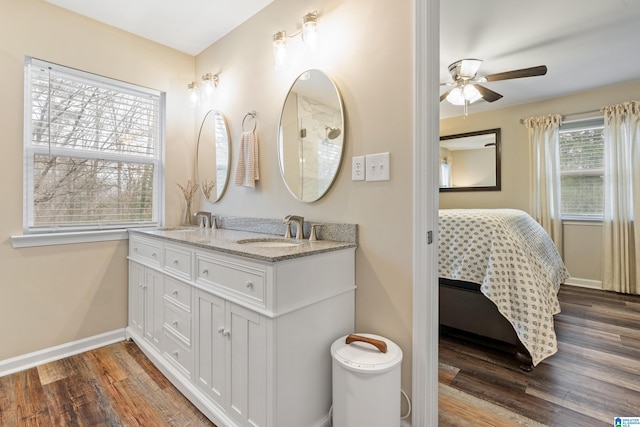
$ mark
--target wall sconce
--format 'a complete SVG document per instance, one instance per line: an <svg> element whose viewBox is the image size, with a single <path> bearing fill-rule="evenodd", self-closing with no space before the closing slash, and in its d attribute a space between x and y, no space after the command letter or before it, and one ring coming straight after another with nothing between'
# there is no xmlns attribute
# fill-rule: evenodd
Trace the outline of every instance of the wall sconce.
<svg viewBox="0 0 640 427"><path fill-rule="evenodd" d="M213 93L218 84L219 80L218 75L208 73L202 76L202 80L201 89L205 97L210 97ZM200 102L200 86L195 82L190 82L187 86L190 95L189 102L191 107L195 107L199 106Z"/></svg>
<svg viewBox="0 0 640 427"><path fill-rule="evenodd" d="M312 51L316 49L318 38L318 15L317 10L304 15L303 20L302 29L291 36L287 36L286 30L279 31L273 35L274 68L278 69L282 69L285 63L287 56L286 48L287 38L292 38L301 35L304 44L306 48Z"/></svg>

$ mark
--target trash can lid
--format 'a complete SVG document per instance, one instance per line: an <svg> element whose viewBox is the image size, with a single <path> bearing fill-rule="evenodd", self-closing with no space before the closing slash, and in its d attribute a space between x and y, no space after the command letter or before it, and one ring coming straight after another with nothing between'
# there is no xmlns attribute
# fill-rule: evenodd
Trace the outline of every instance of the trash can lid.
<svg viewBox="0 0 640 427"><path fill-rule="evenodd" d="M333 358L346 368L354 371L373 374L378 373L382 373L392 369L402 361L403 354L399 346L390 340L380 336L372 334L352 334L343 337L335 341L331 347L331 354ZM380 350L386 347L386 353Z"/></svg>

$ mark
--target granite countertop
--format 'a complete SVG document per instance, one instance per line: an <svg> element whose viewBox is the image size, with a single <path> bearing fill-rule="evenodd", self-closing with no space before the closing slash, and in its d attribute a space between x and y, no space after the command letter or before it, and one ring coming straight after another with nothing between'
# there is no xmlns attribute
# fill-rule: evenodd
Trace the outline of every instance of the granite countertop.
<svg viewBox="0 0 640 427"><path fill-rule="evenodd" d="M172 227L168 228L130 229L131 232L144 236L153 236L180 243L185 243L198 247L267 262L277 262L332 251L357 247L357 243L322 240L313 241L305 240L286 239L278 235L226 229L216 229L193 227ZM272 240L275 239L299 243L295 246L279 247L266 247L254 246L238 243L243 240Z"/></svg>

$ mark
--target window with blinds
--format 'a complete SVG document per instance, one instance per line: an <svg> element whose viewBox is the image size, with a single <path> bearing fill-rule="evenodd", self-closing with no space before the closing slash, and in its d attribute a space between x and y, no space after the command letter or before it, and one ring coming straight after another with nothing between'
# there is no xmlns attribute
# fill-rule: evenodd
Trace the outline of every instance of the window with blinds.
<svg viewBox="0 0 640 427"><path fill-rule="evenodd" d="M593 120L570 122L562 126L559 133L561 185L561 209L563 217L580 219L602 217L604 201L603 183L604 167L604 139L603 118Z"/></svg>
<svg viewBox="0 0 640 427"><path fill-rule="evenodd" d="M161 216L162 170L164 127L164 93L28 57L25 60L25 227L25 233L42 232L95 230L159 225Z"/></svg>

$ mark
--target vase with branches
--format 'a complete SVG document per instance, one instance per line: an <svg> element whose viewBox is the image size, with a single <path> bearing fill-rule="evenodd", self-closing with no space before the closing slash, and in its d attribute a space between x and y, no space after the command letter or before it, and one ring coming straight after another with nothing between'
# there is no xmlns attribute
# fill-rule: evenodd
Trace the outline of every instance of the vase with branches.
<svg viewBox="0 0 640 427"><path fill-rule="evenodd" d="M185 209L183 218L182 223L184 225L192 225L192 219L191 206L193 197L199 186L199 184L189 179L184 186L178 183L176 185L179 187L183 194L185 202Z"/></svg>

